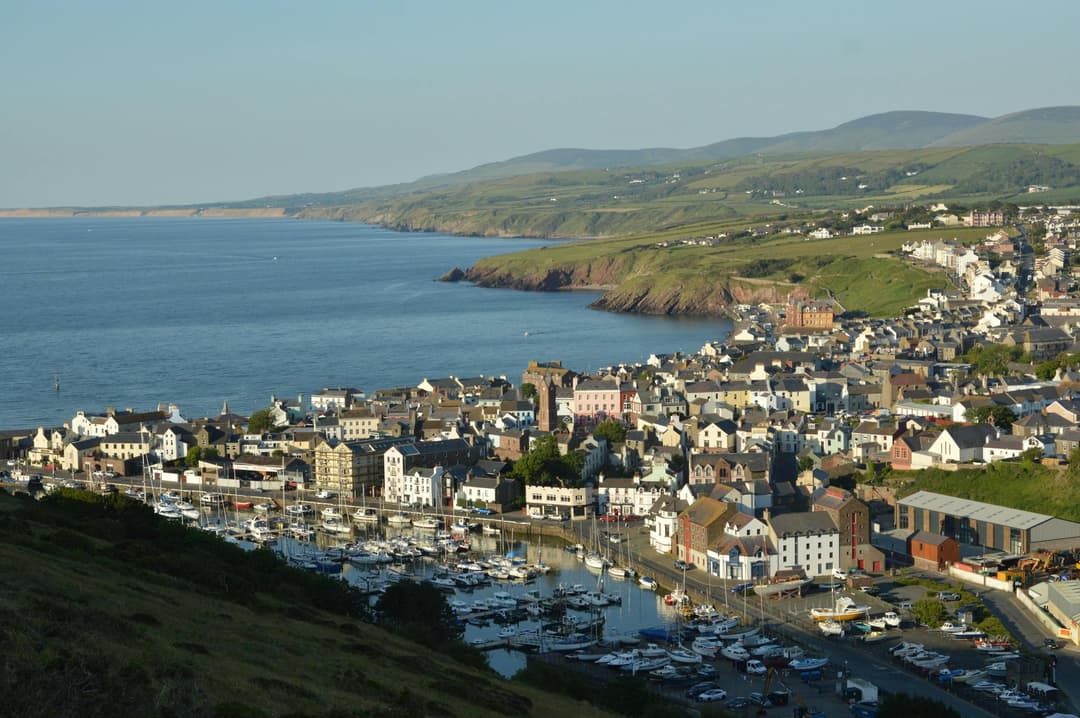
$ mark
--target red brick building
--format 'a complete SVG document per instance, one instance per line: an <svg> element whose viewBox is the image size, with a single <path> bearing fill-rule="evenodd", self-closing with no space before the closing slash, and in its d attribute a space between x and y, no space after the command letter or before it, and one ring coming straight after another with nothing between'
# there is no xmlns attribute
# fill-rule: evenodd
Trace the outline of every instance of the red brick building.
<svg viewBox="0 0 1080 718"><path fill-rule="evenodd" d="M955 539L926 531L918 531L908 539L908 551L914 561L915 568L925 570L944 571L948 564L959 562L961 558L960 546Z"/></svg>

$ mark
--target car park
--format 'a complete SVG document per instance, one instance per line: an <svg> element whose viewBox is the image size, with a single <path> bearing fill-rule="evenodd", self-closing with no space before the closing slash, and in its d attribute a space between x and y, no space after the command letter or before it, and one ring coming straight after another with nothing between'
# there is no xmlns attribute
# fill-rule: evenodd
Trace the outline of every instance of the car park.
<svg viewBox="0 0 1080 718"><path fill-rule="evenodd" d="M697 696L697 702L716 702L725 700L727 696L726 691L717 687L716 689L707 690Z"/></svg>

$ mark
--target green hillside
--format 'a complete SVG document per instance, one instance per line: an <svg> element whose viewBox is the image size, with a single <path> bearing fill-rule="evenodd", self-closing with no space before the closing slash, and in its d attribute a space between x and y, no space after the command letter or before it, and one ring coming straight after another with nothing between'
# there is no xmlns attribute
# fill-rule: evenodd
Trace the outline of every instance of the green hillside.
<svg viewBox="0 0 1080 718"><path fill-rule="evenodd" d="M640 167L715 161L754 156L815 153L845 153L880 150L972 146L995 143L1059 144L1080 142L1080 107L1059 107L1030 110L992 119L972 115L918 111L893 111L862 117L825 130L801 131L770 137L745 137L729 139L699 147L608 150L565 148L545 150L456 172L424 177L410 183L353 189L340 192L273 196L226 204L231 207L283 206L292 211L313 207L333 207L438 190L460 185L531 174Z"/></svg>
<svg viewBox="0 0 1080 718"><path fill-rule="evenodd" d="M1006 115L956 131L928 144L935 146L972 146L997 143L1047 144L1072 144L1080 141L1080 107L1063 106L1034 109Z"/></svg>
<svg viewBox="0 0 1080 718"><path fill-rule="evenodd" d="M483 667L482 657L464 646L434 650L371 624L365 617L365 602L339 582L287 567L269 552L246 553L206 534L160 520L141 504L76 492L39 501L0 492L0 596L4 670L0 675L5 717L91 718L99 716L208 716L258 718L262 716L439 716L604 715L590 705L503 680Z"/></svg>

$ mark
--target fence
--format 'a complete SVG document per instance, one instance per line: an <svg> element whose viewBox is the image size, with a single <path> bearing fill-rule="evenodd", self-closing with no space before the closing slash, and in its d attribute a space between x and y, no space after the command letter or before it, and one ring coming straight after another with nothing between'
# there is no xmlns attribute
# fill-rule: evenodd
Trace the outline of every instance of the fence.
<svg viewBox="0 0 1080 718"><path fill-rule="evenodd" d="M958 579L966 583L1008 592L1013 593L1013 586L1011 582L1007 581L1003 581L993 577L959 569L953 566L949 566L948 572L951 577Z"/></svg>

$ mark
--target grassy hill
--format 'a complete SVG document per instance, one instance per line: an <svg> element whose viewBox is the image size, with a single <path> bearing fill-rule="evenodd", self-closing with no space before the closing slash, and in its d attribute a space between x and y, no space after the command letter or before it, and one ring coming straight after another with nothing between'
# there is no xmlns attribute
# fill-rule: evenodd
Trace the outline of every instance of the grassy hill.
<svg viewBox="0 0 1080 718"><path fill-rule="evenodd" d="M457 654L435 651L367 622L359 600L339 582L290 568L267 552L245 553L210 536L156 519L144 506L75 493L41 502L0 492L0 599L4 670L0 676L3 714L10 717L179 716L436 716L606 715L591 705L504 680L477 664L476 654L465 648Z"/></svg>
<svg viewBox="0 0 1080 718"><path fill-rule="evenodd" d="M970 146L999 143L1044 144L1071 144L1080 141L1080 106L1063 106L1028 110L1002 116L958 130L927 144L933 146Z"/></svg>

